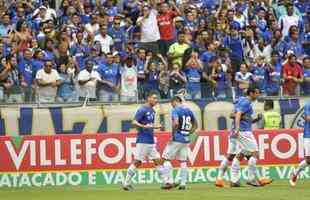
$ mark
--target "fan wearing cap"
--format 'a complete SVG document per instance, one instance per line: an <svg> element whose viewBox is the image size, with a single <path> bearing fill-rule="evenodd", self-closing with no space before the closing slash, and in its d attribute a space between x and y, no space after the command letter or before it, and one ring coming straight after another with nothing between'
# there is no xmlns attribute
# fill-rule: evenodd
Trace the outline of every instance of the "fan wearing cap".
<svg viewBox="0 0 310 200"><path fill-rule="evenodd" d="M294 52L288 52L288 61L283 66L283 79L284 77L283 91L284 95L294 96L295 95L299 95L299 86L301 82L302 84L303 78L303 72L301 67L299 63L297 63L296 57L297 56L292 53Z"/></svg>
<svg viewBox="0 0 310 200"><path fill-rule="evenodd" d="M49 0L44 0L42 1L43 5L39 7L39 8L34 11L33 16L37 16L39 14L40 16L42 12L46 13L44 15L44 20L42 21L52 20L56 20L57 16L56 11L52 8L50 7L49 2L50 4Z"/></svg>

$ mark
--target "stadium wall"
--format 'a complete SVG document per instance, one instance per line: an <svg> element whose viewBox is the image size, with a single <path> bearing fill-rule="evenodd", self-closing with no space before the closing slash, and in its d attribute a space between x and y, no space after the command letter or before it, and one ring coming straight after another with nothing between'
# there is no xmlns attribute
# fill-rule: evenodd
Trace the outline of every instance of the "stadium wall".
<svg viewBox="0 0 310 200"><path fill-rule="evenodd" d="M25 135L46 135L69 134L91 134L100 133L123 132L128 132L133 131L131 128L131 121L140 104L132 104L130 105L105 105L81 107L61 107L61 106L42 108L22 106L18 107L0 107L0 136L6 135L10 136ZM226 130L230 128L231 124L231 120L229 116L233 108L233 102L221 101L208 102L202 101L197 102L189 101L186 104L194 111L198 119L200 130ZM306 99L285 99L275 101L275 109L282 114L283 128L302 128L304 121L302 114L303 107L305 103ZM167 131L171 130L171 106L169 102L160 104L155 108L157 112L156 119L157 124L161 123L164 127L161 131ZM258 113L263 111L263 103L257 101L254 106L254 110Z"/></svg>
<svg viewBox="0 0 310 200"><path fill-rule="evenodd" d="M0 137L0 187L28 187L32 186L37 187L70 185L74 186L81 185L98 185L117 184L124 180L127 168L132 161L135 150L135 133L130 133L126 134L122 133L112 134L93 134L71 135L41 136L28 136L20 137L4 136ZM254 133L259 145L259 176L268 177L275 179L287 179L297 163L302 159L303 155L302 130L299 129L281 130L270 131L258 130ZM189 154L189 165L190 169L189 178L189 182L214 182L217 175L217 167L227 148L227 131L201 131L196 141L191 144ZM158 175L152 170L152 163L146 162L134 178L134 183L155 183L159 182ZM157 132L156 138L159 151L162 152L171 135L166 132ZM300 178L310 178L309 167L302 173ZM247 175L247 169L243 168L240 176L246 180ZM179 179L179 170L175 168L174 177L176 181ZM178 168L178 163L174 161L173 165ZM224 178L228 179L229 174Z"/></svg>

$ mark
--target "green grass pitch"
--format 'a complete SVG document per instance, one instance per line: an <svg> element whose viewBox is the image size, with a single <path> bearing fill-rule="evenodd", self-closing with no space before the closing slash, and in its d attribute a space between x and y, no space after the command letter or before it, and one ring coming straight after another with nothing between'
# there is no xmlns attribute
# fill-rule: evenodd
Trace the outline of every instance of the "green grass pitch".
<svg viewBox="0 0 310 200"><path fill-rule="evenodd" d="M245 186L240 188L231 188L227 187L223 188L216 188L212 183L200 184L189 184L186 191L171 190L167 191L159 190L159 185L135 185L135 190L130 192L122 191L119 186L115 185L98 187L68 187L28 188L16 189L0 188L0 199L7 200L310 200L310 180L300 180L295 188L290 187L287 181L276 181L270 185L260 188L254 188L249 186Z"/></svg>

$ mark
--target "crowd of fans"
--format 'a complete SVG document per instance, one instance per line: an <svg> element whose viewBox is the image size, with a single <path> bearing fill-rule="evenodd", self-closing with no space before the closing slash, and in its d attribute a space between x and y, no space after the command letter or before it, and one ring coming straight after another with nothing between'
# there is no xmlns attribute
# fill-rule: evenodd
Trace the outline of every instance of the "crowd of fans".
<svg viewBox="0 0 310 200"><path fill-rule="evenodd" d="M0 71L0 100L6 102L65 102L82 101L87 98L93 101L135 101L142 99L149 90L156 90L162 99L170 98L173 94L184 92L189 99L213 98L223 99L241 95L250 85L255 84L264 95L271 96L286 95L290 96L301 95L310 96L310 3L306 0L291 1L279 0L140 0L63 0L57 9L52 8L50 0L10 1L0 0L0 52L1 56Z"/></svg>

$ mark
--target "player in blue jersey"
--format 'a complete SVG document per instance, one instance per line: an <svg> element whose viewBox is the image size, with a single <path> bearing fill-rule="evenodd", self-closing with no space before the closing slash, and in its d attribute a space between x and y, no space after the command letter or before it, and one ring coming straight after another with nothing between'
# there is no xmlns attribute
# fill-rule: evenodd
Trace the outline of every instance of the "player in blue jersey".
<svg viewBox="0 0 310 200"><path fill-rule="evenodd" d="M297 178L301 171L303 171L306 167L310 166L310 101L309 99L304 108L304 117L305 115L304 130L303 140L304 146L304 152L305 156L304 160L300 162L298 167L295 172L292 173L289 181L291 185L292 186L296 186L297 180Z"/></svg>
<svg viewBox="0 0 310 200"><path fill-rule="evenodd" d="M234 128L228 138L228 148L226 156L223 159L220 164L219 169L218 177L217 178L215 184L218 187L224 187L225 183L224 182L224 176L228 168L229 162L232 162L239 150L238 147L238 139L234 133ZM241 120L247 120L252 122L252 124L259 122L262 118L262 114L258 114L256 118L254 119L253 119L246 115L241 115ZM229 117L233 120L235 120L237 109L236 111L237 106L240 102L238 101L245 101L243 100L245 99L241 98L234 102L234 110ZM261 185L265 185L269 184L273 181L272 180L268 178L261 178L260 177L259 182ZM236 123L233 121L232 127L235 127L234 123Z"/></svg>
<svg viewBox="0 0 310 200"><path fill-rule="evenodd" d="M192 111L187 107L182 104L183 98L177 95L172 98L171 103L173 108L172 111L172 136L171 141L169 141L164 151L163 156L164 162L164 166L167 171L166 177L168 177L167 181L169 184L173 184L171 173L172 169L171 160L177 159L180 163L180 173L181 181L180 185L178 189L180 190L184 190L186 185L188 173L187 163L188 157L188 151L190 140L190 135L194 133L198 126L197 121Z"/></svg>
<svg viewBox="0 0 310 200"><path fill-rule="evenodd" d="M240 187L239 173L240 169L240 163L245 156L248 161L248 179L247 184L254 186L262 186L265 184L261 184L257 177L257 170L256 165L258 154L258 146L255 138L252 132L252 116L254 112L252 106L252 102L256 101L260 93L258 89L254 87L250 87L247 91L247 96L241 97L235 105L235 117L233 121L232 133L232 137L236 137L238 144L238 151L232 162L231 177L231 187Z"/></svg>
<svg viewBox="0 0 310 200"><path fill-rule="evenodd" d="M131 179L136 173L136 169L141 166L142 162L147 158L153 161L157 171L164 184L162 189L170 189L177 186L174 184L170 184L165 181L165 168L163 167L159 152L157 151L155 142L154 137L154 129L160 129L161 125L154 125L155 117L155 111L153 107L157 104L157 92L150 91L147 96L146 104L139 108L135 115L132 125L137 128L136 152L134 161L129 167L127 171L126 179L122 184L122 188L127 191L134 189L131 184Z"/></svg>

